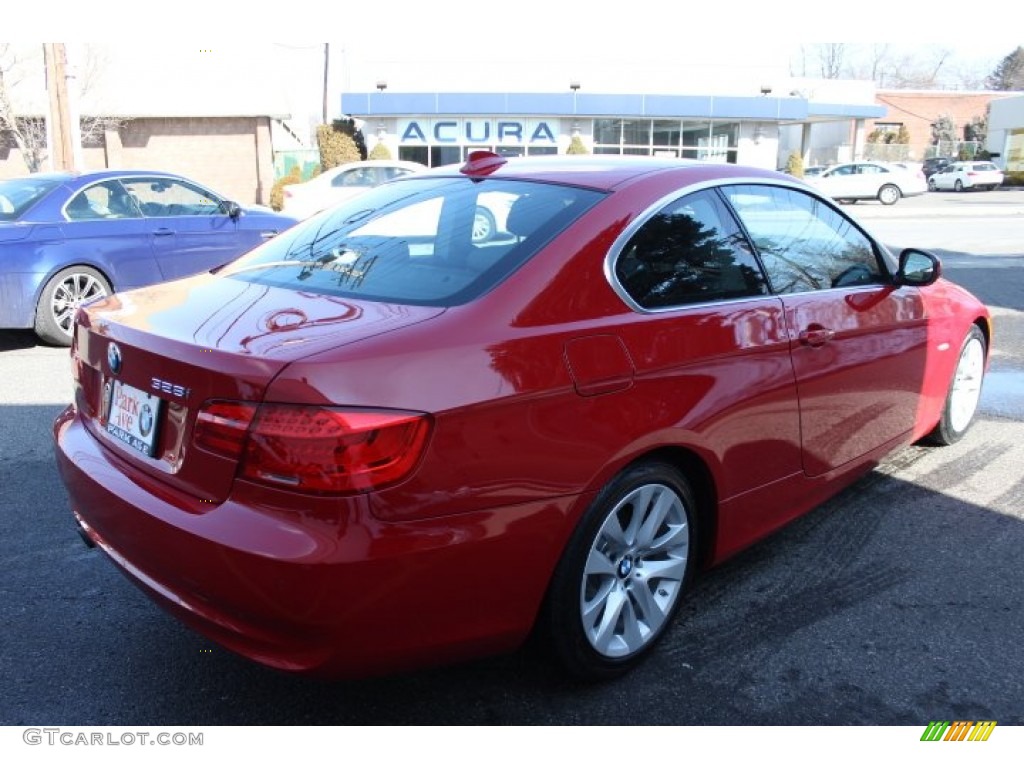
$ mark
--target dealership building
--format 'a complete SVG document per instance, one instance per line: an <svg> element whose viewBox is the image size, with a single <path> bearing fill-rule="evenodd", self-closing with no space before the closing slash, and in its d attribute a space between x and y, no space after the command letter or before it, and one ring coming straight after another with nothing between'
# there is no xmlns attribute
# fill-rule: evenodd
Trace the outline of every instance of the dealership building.
<svg viewBox="0 0 1024 768"><path fill-rule="evenodd" d="M866 122L883 117L886 109L875 102L871 83L833 81L830 90L811 92L792 87L781 97L765 86L756 95L722 95L583 92L573 85L563 93L539 92L390 92L382 82L375 91L342 93L341 112L359 120L369 148L382 141L393 157L435 166L462 161L471 150L488 149L506 156L564 154L576 136L589 153L673 157L774 168L783 166L790 152L797 151L809 160L817 143L847 148L832 160L853 159L866 137Z"/></svg>

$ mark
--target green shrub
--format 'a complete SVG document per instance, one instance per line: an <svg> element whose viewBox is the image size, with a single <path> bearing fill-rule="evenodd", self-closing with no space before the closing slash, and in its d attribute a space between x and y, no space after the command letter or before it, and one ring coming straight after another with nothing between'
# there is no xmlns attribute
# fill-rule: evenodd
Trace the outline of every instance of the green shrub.
<svg viewBox="0 0 1024 768"><path fill-rule="evenodd" d="M317 138L321 163L321 169L325 171L343 164L360 161L363 157L354 139L346 133L336 128L337 120L335 125L321 125L317 127Z"/></svg>
<svg viewBox="0 0 1024 768"><path fill-rule="evenodd" d="M272 187L270 197L270 205L273 210L277 211L281 211L283 207L283 188L288 185L301 182L301 168L297 165L292 167L288 174L275 181Z"/></svg>
<svg viewBox="0 0 1024 768"><path fill-rule="evenodd" d="M797 178L804 178L804 168L802 156L796 151L792 151L788 157L785 169L786 173Z"/></svg>
<svg viewBox="0 0 1024 768"><path fill-rule="evenodd" d="M575 155L580 154L589 154L589 152L582 140L580 136L577 134L572 136L571 142L566 151L566 154L571 154Z"/></svg>
<svg viewBox="0 0 1024 768"><path fill-rule="evenodd" d="M1016 171L1012 172L1005 172L1004 186L1024 186L1024 171Z"/></svg>
<svg viewBox="0 0 1024 768"><path fill-rule="evenodd" d="M392 155L386 144L382 141L378 141L368 156L368 159L373 160L392 160Z"/></svg>

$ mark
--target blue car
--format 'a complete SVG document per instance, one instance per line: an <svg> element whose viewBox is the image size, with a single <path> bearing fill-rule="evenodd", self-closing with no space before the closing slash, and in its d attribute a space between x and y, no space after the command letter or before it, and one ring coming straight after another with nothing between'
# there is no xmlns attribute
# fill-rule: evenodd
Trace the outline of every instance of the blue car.
<svg viewBox="0 0 1024 768"><path fill-rule="evenodd" d="M70 345L77 307L109 294L206 271L226 263L298 222L260 206L244 207L185 177L161 172L106 170L82 173L44 173L0 181L0 329L32 329L45 343Z"/></svg>

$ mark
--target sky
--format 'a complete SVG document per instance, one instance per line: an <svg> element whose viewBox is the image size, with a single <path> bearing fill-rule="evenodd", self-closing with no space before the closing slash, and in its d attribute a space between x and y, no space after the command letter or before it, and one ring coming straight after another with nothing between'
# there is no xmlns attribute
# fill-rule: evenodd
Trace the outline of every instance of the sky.
<svg viewBox="0 0 1024 768"><path fill-rule="evenodd" d="M200 90L225 108L235 103L251 103L253 93L266 100L269 111L318 111L323 99L323 42L303 38L312 31L330 39L330 111L337 111L341 92L372 92L380 81L391 91L566 91L576 81L583 91L614 93L759 93L764 85L779 93L802 49L814 47L816 38L842 36L850 46L866 45L887 33L897 48L921 55L940 48L948 50L956 67L988 73L1024 40L1000 30L1020 31L1017 25L984 24L982 34L965 34L930 2L903 0L882 11L873 6L841 6L812 0L734 0L705 4L665 0L624 3L444 0L433 4L395 0L384 3L326 3L310 0L231 2L179 0L172 4L126 4L119 15L100 14L78 2L47 0L46 35L52 39L105 44L116 52L104 77L113 93L131 93L135 112L153 112ZM31 5L9 5L3 15L8 39L35 39L40 35L38 14ZM292 42L275 42L266 38L293 37Z"/></svg>

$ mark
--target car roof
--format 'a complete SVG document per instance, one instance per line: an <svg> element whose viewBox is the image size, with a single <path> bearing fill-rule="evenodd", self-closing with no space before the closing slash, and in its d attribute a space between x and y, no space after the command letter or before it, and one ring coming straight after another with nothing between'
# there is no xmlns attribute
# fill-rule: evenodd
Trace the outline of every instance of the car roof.
<svg viewBox="0 0 1024 768"><path fill-rule="evenodd" d="M547 155L505 158L491 153L478 153L486 156L490 165L473 169L470 163L436 167L424 172L418 176L461 176L529 180L589 187L594 189L609 190L644 176L668 173L681 174L680 182L688 184L723 178L746 178L755 177L793 182L794 177L775 171L740 165L693 160L639 156L595 155Z"/></svg>

